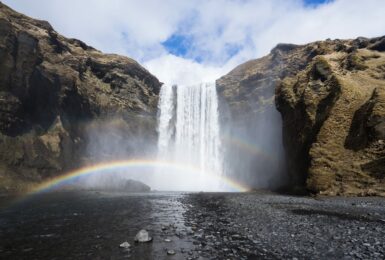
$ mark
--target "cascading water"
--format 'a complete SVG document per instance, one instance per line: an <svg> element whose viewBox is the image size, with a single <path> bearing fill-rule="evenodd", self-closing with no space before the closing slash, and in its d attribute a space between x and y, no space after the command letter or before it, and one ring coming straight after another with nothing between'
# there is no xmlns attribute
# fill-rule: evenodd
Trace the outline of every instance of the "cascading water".
<svg viewBox="0 0 385 260"><path fill-rule="evenodd" d="M178 164L182 164L189 168L198 168L198 172L199 176L190 176L187 174L179 172L173 180L179 187L188 189L199 190L221 190L220 176L222 175L222 159L219 122L218 109L218 102L215 83L203 83L198 85L186 86L177 86L163 85L160 94L159 108L158 129L159 138L158 141L158 159L171 161Z"/></svg>

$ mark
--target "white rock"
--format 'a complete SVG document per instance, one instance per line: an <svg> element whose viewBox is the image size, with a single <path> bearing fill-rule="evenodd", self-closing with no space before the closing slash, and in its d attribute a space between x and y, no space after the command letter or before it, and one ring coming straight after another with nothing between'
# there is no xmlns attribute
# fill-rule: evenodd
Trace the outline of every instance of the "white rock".
<svg viewBox="0 0 385 260"><path fill-rule="evenodd" d="M126 241L124 242L123 243L119 245L119 247L124 248L129 248L131 245Z"/></svg>
<svg viewBox="0 0 385 260"><path fill-rule="evenodd" d="M173 250L168 250L167 253L169 255L174 255L177 253Z"/></svg>
<svg viewBox="0 0 385 260"><path fill-rule="evenodd" d="M148 242L152 241L152 238L146 230L143 229L139 231L136 235L134 240L136 241L134 242Z"/></svg>

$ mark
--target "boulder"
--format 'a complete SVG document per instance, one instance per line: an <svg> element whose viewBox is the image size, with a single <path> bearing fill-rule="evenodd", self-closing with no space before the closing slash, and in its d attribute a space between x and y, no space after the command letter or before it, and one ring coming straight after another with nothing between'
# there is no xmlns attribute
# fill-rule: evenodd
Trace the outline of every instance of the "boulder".
<svg viewBox="0 0 385 260"><path fill-rule="evenodd" d="M131 180L126 180L124 184L123 190L125 191L134 192L150 192L151 190L151 188L147 185L141 182L133 180L129 179Z"/></svg>

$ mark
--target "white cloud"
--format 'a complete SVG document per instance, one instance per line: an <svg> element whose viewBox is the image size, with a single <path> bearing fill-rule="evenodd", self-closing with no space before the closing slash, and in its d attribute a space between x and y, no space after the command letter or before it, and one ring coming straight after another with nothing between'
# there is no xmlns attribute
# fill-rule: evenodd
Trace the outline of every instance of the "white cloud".
<svg viewBox="0 0 385 260"><path fill-rule="evenodd" d="M191 1L169 0L158 1L154 0L128 1L120 0L36 0L32 1L18 0L5 0L4 2L19 11L31 16L50 21L57 31L69 37L76 37L105 52L114 52L132 57L143 64L163 82L188 83L212 80L222 75L238 64L250 59L256 58L266 54L279 42L302 43L329 38L353 38L359 36L373 37L385 34L385 20L382 16L385 12L385 0L338 0L313 8L305 7L300 0L218 0L214 1L200 0ZM175 33L189 36L191 45L184 59L168 53L161 43ZM202 59L200 63L192 61L198 57ZM239 50L233 55L235 46Z"/></svg>
<svg viewBox="0 0 385 260"><path fill-rule="evenodd" d="M223 75L226 71L226 68L222 66L212 66L208 65L200 64L194 61L178 57L170 54L166 54L166 55L156 58L144 63L144 66L150 71L156 75L162 75L161 80L162 82L167 84L190 85L202 82L211 82Z"/></svg>

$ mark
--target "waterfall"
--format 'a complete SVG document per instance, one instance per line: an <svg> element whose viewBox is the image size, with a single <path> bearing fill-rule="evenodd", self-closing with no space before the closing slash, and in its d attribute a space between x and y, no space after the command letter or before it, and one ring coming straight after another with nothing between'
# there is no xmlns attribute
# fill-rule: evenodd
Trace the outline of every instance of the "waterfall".
<svg viewBox="0 0 385 260"><path fill-rule="evenodd" d="M213 183L212 175L218 176L222 176L222 160L218 111L218 102L215 83L200 83L202 84L187 86L175 86L163 85L160 92L158 126L158 158L165 160L169 160L178 164L194 167L199 169L199 176L191 176L191 179L184 176L179 176L178 181L180 185L185 186L190 182L190 187L194 184L195 190L220 190L220 182Z"/></svg>

